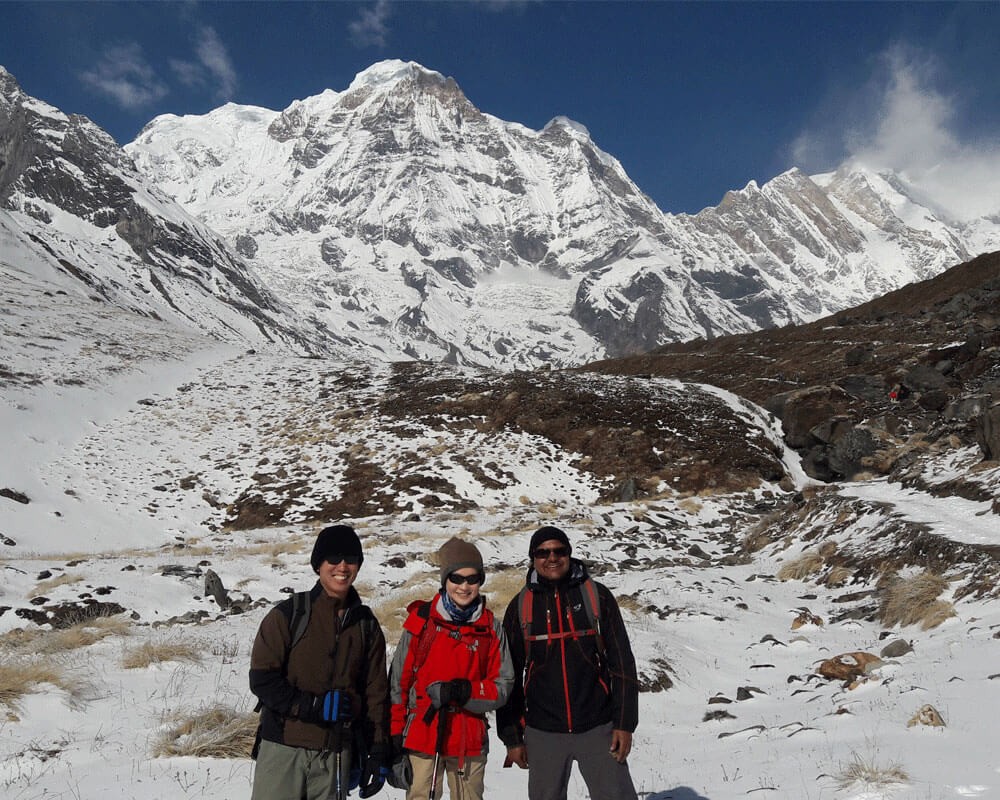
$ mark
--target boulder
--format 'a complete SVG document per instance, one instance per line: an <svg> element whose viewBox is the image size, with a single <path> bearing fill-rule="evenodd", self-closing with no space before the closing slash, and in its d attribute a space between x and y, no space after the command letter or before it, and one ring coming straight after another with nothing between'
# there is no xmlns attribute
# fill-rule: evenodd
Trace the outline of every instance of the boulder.
<svg viewBox="0 0 1000 800"><path fill-rule="evenodd" d="M911 718L907 723L907 727L921 726L942 727L946 727L945 722L939 713L932 705L926 704L919 709Z"/></svg>
<svg viewBox="0 0 1000 800"><path fill-rule="evenodd" d="M948 382L942 373L933 367L922 365L918 365L907 371L902 378L902 384L913 392L929 392L933 390L945 390Z"/></svg>
<svg viewBox="0 0 1000 800"><path fill-rule="evenodd" d="M832 418L839 416L845 416L851 407L851 398L844 390L837 386L812 386L806 388L774 396L765 402L765 407L781 419L786 442L791 448L802 449L810 447L814 442L813 429L823 425Z"/></svg>
<svg viewBox="0 0 1000 800"><path fill-rule="evenodd" d="M893 658L897 658L913 651L912 645L908 642L901 639L897 639L885 646L880 652L880 657L884 659Z"/></svg>
<svg viewBox="0 0 1000 800"><path fill-rule="evenodd" d="M853 427L835 442L828 455L828 463L831 469L846 478L850 478L864 469L865 461L875 454L879 446L879 441L870 429L863 427Z"/></svg>
<svg viewBox="0 0 1000 800"><path fill-rule="evenodd" d="M984 410L976 420L976 438L986 460L1000 460L1000 403L993 403L990 407Z"/></svg>
<svg viewBox="0 0 1000 800"><path fill-rule="evenodd" d="M873 654L861 651L848 652L823 661L816 671L821 676L832 680L853 681L864 676L884 663L882 659Z"/></svg>

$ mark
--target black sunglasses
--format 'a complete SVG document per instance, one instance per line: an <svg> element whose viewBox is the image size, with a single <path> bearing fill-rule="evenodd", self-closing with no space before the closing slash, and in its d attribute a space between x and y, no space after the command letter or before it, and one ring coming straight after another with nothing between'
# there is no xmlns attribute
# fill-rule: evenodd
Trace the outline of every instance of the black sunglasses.
<svg viewBox="0 0 1000 800"><path fill-rule="evenodd" d="M362 561L362 556L356 555L335 554L337 553L325 556L325 561L333 565L345 562L349 565L359 565Z"/></svg>
<svg viewBox="0 0 1000 800"><path fill-rule="evenodd" d="M468 583L472 585L477 585L483 583L484 577L482 574L477 572L471 575L460 575L456 573L449 574L447 580L457 585Z"/></svg>
<svg viewBox="0 0 1000 800"><path fill-rule="evenodd" d="M558 558L562 558L568 556L570 552L569 548L562 546L552 548L538 548L533 551L532 556L536 559L545 559L551 556Z"/></svg>

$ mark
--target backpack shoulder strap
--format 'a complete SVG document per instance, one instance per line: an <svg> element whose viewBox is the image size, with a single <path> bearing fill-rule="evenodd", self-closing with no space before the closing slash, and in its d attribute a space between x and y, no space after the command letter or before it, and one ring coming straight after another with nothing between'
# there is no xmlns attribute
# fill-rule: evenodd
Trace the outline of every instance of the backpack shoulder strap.
<svg viewBox="0 0 1000 800"><path fill-rule="evenodd" d="M594 581L588 576L579 587L583 602L591 627L595 633L598 650L603 655L606 649L605 643L601 627L601 617L600 596Z"/></svg>
<svg viewBox="0 0 1000 800"><path fill-rule="evenodd" d="M310 591L295 592L291 599L291 615L289 620L290 642L289 651L296 646L304 634L309 622L311 611L312 600Z"/></svg>
<svg viewBox="0 0 1000 800"><path fill-rule="evenodd" d="M517 598L519 619L521 629L524 642L524 649L526 661L528 661L530 641L530 634L533 612L533 599L532 594L526 583L520 591Z"/></svg>

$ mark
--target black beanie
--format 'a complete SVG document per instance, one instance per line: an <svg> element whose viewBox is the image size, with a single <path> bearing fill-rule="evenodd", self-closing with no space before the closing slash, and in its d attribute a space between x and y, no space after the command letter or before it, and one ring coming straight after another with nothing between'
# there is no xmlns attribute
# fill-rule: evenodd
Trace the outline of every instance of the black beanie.
<svg viewBox="0 0 1000 800"><path fill-rule="evenodd" d="M553 526L543 526L532 535L529 546L529 557L533 558L533 554L536 548L543 543L550 540L558 540L567 546L572 554L572 547L565 532L558 528Z"/></svg>
<svg viewBox="0 0 1000 800"><path fill-rule="evenodd" d="M318 573L320 565L331 555L354 555L363 558L361 542L353 528L347 525L332 525L321 530L316 539L311 556L311 564L314 571Z"/></svg>

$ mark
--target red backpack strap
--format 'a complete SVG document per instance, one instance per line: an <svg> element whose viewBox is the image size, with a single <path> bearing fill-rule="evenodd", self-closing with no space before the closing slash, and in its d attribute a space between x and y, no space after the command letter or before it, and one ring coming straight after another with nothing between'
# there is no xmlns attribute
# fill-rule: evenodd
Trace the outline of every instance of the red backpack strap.
<svg viewBox="0 0 1000 800"><path fill-rule="evenodd" d="M530 641L529 636L532 622L533 604L532 594L526 584L521 590L518 597L519 612L519 616L524 642L524 649L527 661Z"/></svg>

